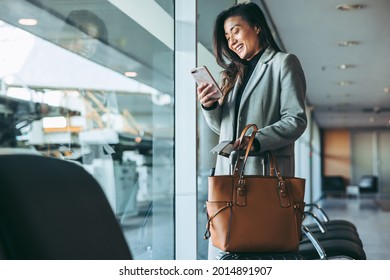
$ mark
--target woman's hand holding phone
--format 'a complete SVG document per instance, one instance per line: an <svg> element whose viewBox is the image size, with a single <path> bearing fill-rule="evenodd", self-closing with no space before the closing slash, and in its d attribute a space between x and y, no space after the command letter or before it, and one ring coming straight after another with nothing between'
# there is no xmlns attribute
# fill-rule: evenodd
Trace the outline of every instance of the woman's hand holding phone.
<svg viewBox="0 0 390 280"><path fill-rule="evenodd" d="M205 107L210 107L217 101L222 97L222 92L215 80L209 71L206 66L201 66L191 70L191 74L192 74L198 86L197 90L198 98L201 104Z"/></svg>
<svg viewBox="0 0 390 280"><path fill-rule="evenodd" d="M220 97L217 90L213 89L213 85L204 83L205 84L202 84L197 87L197 91L198 99L203 106L206 107L211 107L214 103L218 101Z"/></svg>

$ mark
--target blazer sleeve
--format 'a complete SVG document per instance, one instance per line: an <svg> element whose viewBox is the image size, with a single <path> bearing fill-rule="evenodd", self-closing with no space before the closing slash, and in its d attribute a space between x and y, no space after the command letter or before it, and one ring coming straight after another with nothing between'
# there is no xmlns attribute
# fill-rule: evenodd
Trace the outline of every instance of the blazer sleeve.
<svg viewBox="0 0 390 280"><path fill-rule="evenodd" d="M220 104L217 101L217 106L213 109L209 110L205 109L202 107L202 111L205 118L206 122L212 131L213 131L217 134L220 135L221 123L221 113L222 109Z"/></svg>
<svg viewBox="0 0 390 280"><path fill-rule="evenodd" d="M292 144L302 135L306 128L307 124L307 119L305 109L306 81L301 65L297 57L292 54L287 54L281 62L280 73L279 77L280 89L279 97L280 99L280 120L270 125L265 127L258 132L257 139L260 143L261 151L274 150Z"/></svg>

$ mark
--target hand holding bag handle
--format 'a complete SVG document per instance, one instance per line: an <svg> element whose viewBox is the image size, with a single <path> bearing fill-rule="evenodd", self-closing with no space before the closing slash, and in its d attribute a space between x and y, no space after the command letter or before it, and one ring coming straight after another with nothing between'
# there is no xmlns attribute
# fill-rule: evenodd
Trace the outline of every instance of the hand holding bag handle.
<svg viewBox="0 0 390 280"><path fill-rule="evenodd" d="M247 161L249 154L255 138L256 133L258 132L258 128L256 124L247 124L241 134L239 139L240 145L247 131L253 126L253 130L250 137L243 160L238 160L236 166L234 175L240 177L238 191L240 196L243 196L246 192L245 188L244 173L245 165ZM274 154L269 150L268 153L270 160L270 165L271 171L276 170L276 176L279 181L278 187L278 191L281 207L289 207L291 204L290 199L288 195L285 182L282 176ZM274 172L271 172L271 176L275 176ZM246 202L242 202L244 206ZM237 202L240 203L240 201Z"/></svg>
<svg viewBox="0 0 390 280"><path fill-rule="evenodd" d="M240 178L242 178L245 165L255 138L257 131L258 133L258 128L256 124L250 124L246 125L244 129L243 129L239 138L239 148L245 136L247 131L252 127L253 127L253 131L252 132L249 140L247 146L244 157L240 156L239 156L236 162L234 170L234 175L237 176L240 174ZM243 161L239 160L243 158Z"/></svg>
<svg viewBox="0 0 390 280"><path fill-rule="evenodd" d="M251 148L253 145L255 138L256 135L259 130L256 124L248 124L243 130L239 138L239 146L240 146L247 131L253 126L253 130L247 145L247 148L244 156L240 156L240 159L243 159L244 163L244 164L240 164L241 168L236 168L240 166L237 163L234 169L234 171L242 177L247 158L250 156ZM273 176L275 175L274 172L275 169L278 169L276 160L274 156L267 155L273 152L269 151L265 153L264 152L264 156L268 156L270 159L270 175ZM265 172L263 172L263 175L265 175Z"/></svg>
<svg viewBox="0 0 390 280"><path fill-rule="evenodd" d="M240 177L244 176L243 175L244 168L248 157L250 153L251 147L252 147L254 142L255 136L259 130L256 124L250 124L246 125L241 134L239 138L239 139L240 146L246 133L253 126L253 130L247 145L247 149L246 149L244 157L241 158L245 159L243 161L242 168L236 168L239 166L236 166L235 171L235 172L240 171L236 174L240 174ZM266 152L269 154L270 160L270 175L274 177L274 170L278 171L277 172L276 176L280 177L281 175L276 159L274 155L271 151Z"/></svg>

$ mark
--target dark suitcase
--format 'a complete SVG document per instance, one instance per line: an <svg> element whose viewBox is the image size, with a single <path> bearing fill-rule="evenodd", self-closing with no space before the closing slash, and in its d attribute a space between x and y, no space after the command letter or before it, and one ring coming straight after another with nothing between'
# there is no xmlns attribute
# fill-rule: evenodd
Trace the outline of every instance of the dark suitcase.
<svg viewBox="0 0 390 280"><path fill-rule="evenodd" d="M301 255L300 254L288 253L283 254L279 253L268 253L270 254L264 253L260 254L254 253L230 253L222 252L214 259L219 260L305 260L305 258Z"/></svg>

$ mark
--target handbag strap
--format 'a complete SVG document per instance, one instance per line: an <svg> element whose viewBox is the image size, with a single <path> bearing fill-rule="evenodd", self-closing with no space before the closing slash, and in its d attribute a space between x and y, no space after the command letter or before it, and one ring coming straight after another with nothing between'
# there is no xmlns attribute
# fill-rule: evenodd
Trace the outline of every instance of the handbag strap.
<svg viewBox="0 0 390 280"><path fill-rule="evenodd" d="M257 132L258 132L258 128L256 124L247 124L241 134L239 140L240 146L247 131L253 126L253 130L251 135L245 152L245 156L241 160L240 155L237 161L234 174L235 177L239 177L239 181L240 189L244 189L245 181L243 178L244 176L244 171L247 160L252 146ZM290 206L290 199L289 199L286 187L286 183L282 176L278 165L275 157L272 151L268 151L270 162L271 176L275 176L279 179L278 187L277 187L281 204L282 206L286 207ZM275 170L277 174L273 174L273 170Z"/></svg>
<svg viewBox="0 0 390 280"><path fill-rule="evenodd" d="M243 157L238 153L239 155L237 161L235 165L234 174L237 178L238 176L242 178L244 172L244 168L248 157L255 138L256 133L258 132L258 128L256 124L250 124L246 125L244 129L243 129L239 138L239 146L241 146L241 144L245 136L247 131L253 126L253 130L250 137L245 154Z"/></svg>
<svg viewBox="0 0 390 280"><path fill-rule="evenodd" d="M252 145L253 147L254 140L256 135L259 130L256 124L249 124L245 126L245 127L242 131L240 136L239 141L240 146L247 131L253 126L253 130L250 136L244 157L240 156L237 162L234 174L242 178L244 174L244 168L246 164ZM271 176L275 176L282 180L281 173L275 156L274 155L272 151L267 151L270 163L270 174ZM243 159L241 164L241 160L239 159ZM276 175L275 173L276 170Z"/></svg>
<svg viewBox="0 0 390 280"><path fill-rule="evenodd" d="M270 159L271 165L271 169L273 164L275 171L276 169L276 174L275 174L279 181L278 188L278 192L280 200L282 206L284 206L288 207L290 204L290 200L289 195L287 191L286 184L285 180L283 179L278 165L275 157L273 153L271 152L269 152Z"/></svg>

